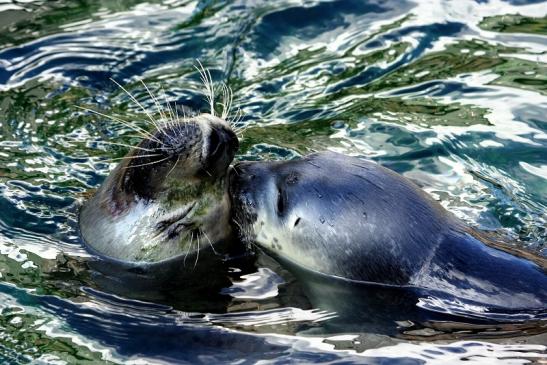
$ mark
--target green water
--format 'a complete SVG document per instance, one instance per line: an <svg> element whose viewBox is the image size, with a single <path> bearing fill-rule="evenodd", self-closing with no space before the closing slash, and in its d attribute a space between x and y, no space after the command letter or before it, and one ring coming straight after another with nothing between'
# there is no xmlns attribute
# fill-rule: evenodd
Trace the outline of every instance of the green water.
<svg viewBox="0 0 547 365"><path fill-rule="evenodd" d="M254 292L245 286L244 295L227 295L183 289L138 291L106 289L101 276L88 263L94 258L86 252L77 234L77 212L81 203L115 165L106 160L124 155L127 149L101 144L101 140L134 145L140 138L123 125L75 108L82 105L151 129L144 113L109 78L119 81L151 111L153 104L139 80L143 80L153 92L194 109L208 111L199 76L194 67L198 58L210 70L215 80L226 82L234 92L234 108L242 111L239 160L290 159L312 152L328 149L375 160L413 180L469 225L507 235L515 245L545 256L547 231L547 7L542 2L451 2L275 1L83 1L0 1L0 363L57 362L82 363L142 361L165 362L294 361L419 363L427 360L427 345L406 342L387 356L381 349L401 341L384 335L347 331L359 339L327 340L306 335L329 321L329 316L310 306L293 277L266 257L233 263L234 272L221 287L256 280ZM543 357L542 339L531 337L523 355L511 347L452 345L466 356L487 356L502 359ZM453 352L435 347L437 360L448 359ZM348 348L358 350L358 354L341 351Z"/></svg>

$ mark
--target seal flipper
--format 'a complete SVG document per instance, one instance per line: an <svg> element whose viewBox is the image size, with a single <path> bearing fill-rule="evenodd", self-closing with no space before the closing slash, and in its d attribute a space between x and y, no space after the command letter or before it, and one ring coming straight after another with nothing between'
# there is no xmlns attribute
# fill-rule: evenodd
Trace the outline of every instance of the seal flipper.
<svg viewBox="0 0 547 365"><path fill-rule="evenodd" d="M547 318L547 277L540 266L530 261L486 245L468 233L450 229L433 254L429 263L412 278L411 284L424 289L433 296L422 300L422 306L435 310L435 306L445 307L443 311L448 310L460 315L476 315L502 321Z"/></svg>

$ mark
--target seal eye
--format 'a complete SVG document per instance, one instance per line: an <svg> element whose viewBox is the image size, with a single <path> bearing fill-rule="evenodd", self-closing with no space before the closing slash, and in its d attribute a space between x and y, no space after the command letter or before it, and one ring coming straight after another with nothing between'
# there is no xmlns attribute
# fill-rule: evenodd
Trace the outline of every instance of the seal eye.
<svg viewBox="0 0 547 365"><path fill-rule="evenodd" d="M287 184L290 185L296 184L298 181L298 175L297 173L293 171L287 176L286 181Z"/></svg>

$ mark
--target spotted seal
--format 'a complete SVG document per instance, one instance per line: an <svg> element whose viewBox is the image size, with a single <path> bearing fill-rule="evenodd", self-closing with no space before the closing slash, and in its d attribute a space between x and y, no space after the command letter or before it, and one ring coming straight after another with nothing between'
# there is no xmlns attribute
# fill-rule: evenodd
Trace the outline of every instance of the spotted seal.
<svg viewBox="0 0 547 365"><path fill-rule="evenodd" d="M243 239L254 243L275 257L291 266L335 279L381 286L407 288L415 291L421 299L420 305L445 311L448 302L452 311L465 313L472 311L495 317L497 313L511 314L516 318L527 313L534 316L545 316L547 305L547 276L545 272L545 260L539 259L533 261L508 253L506 249L469 228L409 180L398 174L373 162L332 152L322 152L291 161L245 162L236 165L230 176L230 195L232 199L233 218Z"/></svg>

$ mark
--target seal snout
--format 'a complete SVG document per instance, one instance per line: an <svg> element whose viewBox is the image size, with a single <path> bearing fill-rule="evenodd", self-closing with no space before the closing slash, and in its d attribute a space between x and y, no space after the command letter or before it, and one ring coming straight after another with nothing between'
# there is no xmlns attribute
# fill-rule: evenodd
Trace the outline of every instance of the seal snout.
<svg viewBox="0 0 547 365"><path fill-rule="evenodd" d="M239 143L237 137L233 131L228 127L218 124L210 127L208 133L204 158L205 164L205 169L209 174L221 176L225 174L239 147Z"/></svg>

